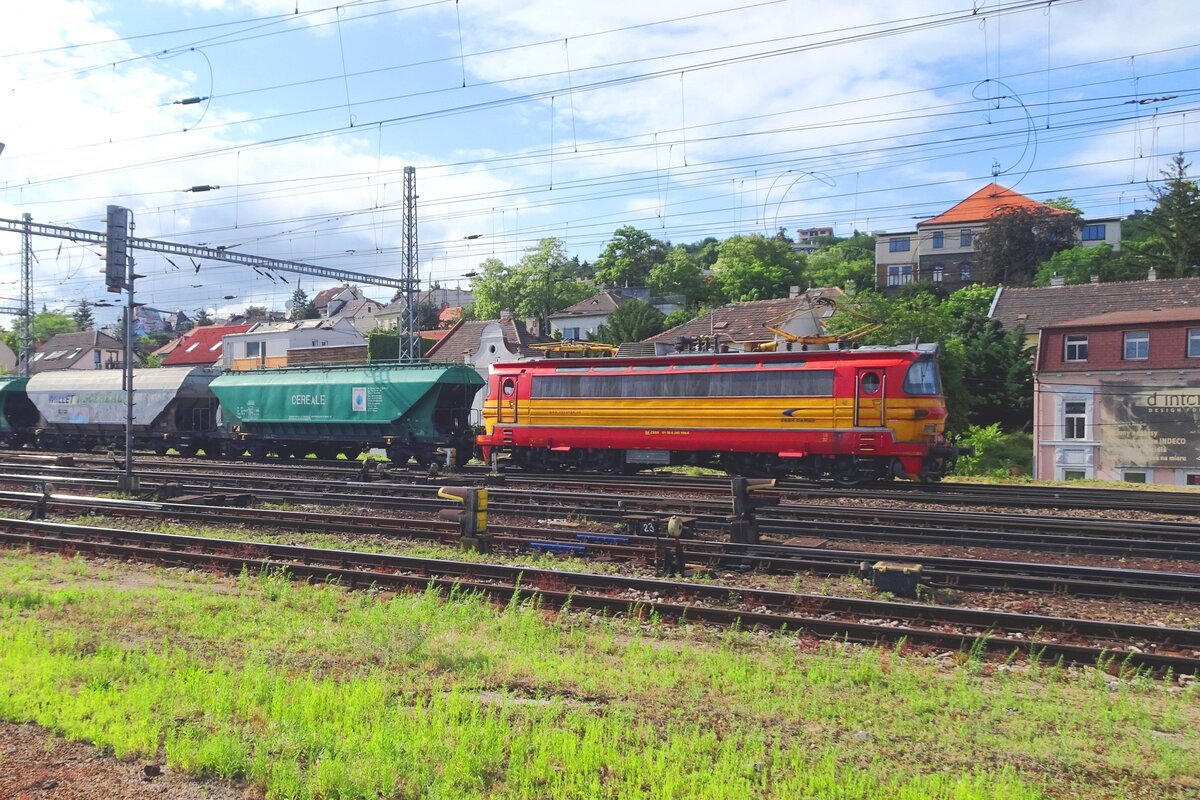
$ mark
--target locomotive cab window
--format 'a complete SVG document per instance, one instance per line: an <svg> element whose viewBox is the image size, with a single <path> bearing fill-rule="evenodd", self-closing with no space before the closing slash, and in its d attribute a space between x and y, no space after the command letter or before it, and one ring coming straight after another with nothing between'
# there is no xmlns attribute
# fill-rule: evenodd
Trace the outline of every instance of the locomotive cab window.
<svg viewBox="0 0 1200 800"><path fill-rule="evenodd" d="M515 393L515 379L511 378L504 378L501 385L501 389L502 393L505 398L511 398Z"/></svg>
<svg viewBox="0 0 1200 800"><path fill-rule="evenodd" d="M938 368L936 362L930 359L923 358L914 362L907 370L902 389L909 395L940 395L942 390Z"/></svg>
<svg viewBox="0 0 1200 800"><path fill-rule="evenodd" d="M874 372L869 372L862 375L860 381L860 389L863 394L874 394L879 390L881 383L879 374Z"/></svg>

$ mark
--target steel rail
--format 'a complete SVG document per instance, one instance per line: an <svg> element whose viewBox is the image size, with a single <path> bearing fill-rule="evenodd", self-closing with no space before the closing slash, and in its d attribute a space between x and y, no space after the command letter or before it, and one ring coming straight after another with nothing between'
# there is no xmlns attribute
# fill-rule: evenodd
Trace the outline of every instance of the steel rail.
<svg viewBox="0 0 1200 800"><path fill-rule="evenodd" d="M250 542L3 519L0 523L0 540L10 545L54 551L68 550L170 565L219 567L231 573L282 568L297 578L339 582L351 588L366 586L418 589L433 586L444 592L479 591L501 601L528 590L555 607L588 608L600 611L724 625L759 626L869 644L902 641L928 647L1024 656L1033 659L1189 673L1200 673L1200 652L1194 649L1198 631L1103 623L1097 629L1091 621L985 612L971 619L969 610L867 601L843 600L842 610L854 619L837 620L794 613L809 607L823 610L830 598L775 592L748 591L739 587L628 578L469 562L447 561ZM973 633L858 621L866 613L878 615L889 609L908 622L919 621L945 612L957 624L978 628ZM1040 638L1048 627L1078 636L1081 630L1102 639L1132 636L1138 643L1126 648L1114 647L1111 641L1095 646ZM705 605L696 601L746 603L746 595L757 604L791 609L792 614ZM596 593L613 591L640 592L637 598ZM997 630L1022 634L1020 638L999 637ZM682 597L684 602L644 598L652 597ZM923 616L913 616L913 608L919 608Z"/></svg>

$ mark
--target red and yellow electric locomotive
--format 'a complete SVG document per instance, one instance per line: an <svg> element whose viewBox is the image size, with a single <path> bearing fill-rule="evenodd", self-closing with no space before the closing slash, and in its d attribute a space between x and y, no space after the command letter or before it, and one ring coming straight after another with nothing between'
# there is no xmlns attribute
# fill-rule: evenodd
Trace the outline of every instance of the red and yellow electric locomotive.
<svg viewBox="0 0 1200 800"><path fill-rule="evenodd" d="M514 464L535 469L573 468L620 473L654 465L718 466L735 475L800 475L815 479L829 477L844 484L894 477L937 481L952 467L956 451L943 438L946 412L934 344L913 347L771 353L712 353L630 358L549 359L492 365L484 406L485 433L476 439L487 461L493 452L508 452Z"/></svg>

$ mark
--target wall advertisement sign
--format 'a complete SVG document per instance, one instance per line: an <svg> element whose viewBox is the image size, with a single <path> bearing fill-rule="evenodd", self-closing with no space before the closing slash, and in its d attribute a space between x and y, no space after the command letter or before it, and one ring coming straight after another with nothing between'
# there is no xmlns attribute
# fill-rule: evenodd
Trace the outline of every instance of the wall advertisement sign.
<svg viewBox="0 0 1200 800"><path fill-rule="evenodd" d="M1188 382L1181 381L1180 385L1152 387L1145 384L1103 383L1101 398L1101 423L1112 427L1104 436L1108 462L1125 466L1179 468L1200 465L1200 381Z"/></svg>

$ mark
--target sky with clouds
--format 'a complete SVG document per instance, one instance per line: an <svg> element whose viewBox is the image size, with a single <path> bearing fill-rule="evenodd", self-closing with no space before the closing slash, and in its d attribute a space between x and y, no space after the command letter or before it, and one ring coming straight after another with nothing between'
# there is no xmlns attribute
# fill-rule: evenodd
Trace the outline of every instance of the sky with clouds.
<svg viewBox="0 0 1200 800"><path fill-rule="evenodd" d="M630 224L673 243L829 225L838 234L910 229L993 180L1038 199L1069 196L1090 216L1124 215L1148 206L1149 188L1176 152L1192 159L1200 134L1200 22L1185 0L950 0L909 3L722 0L361 0L332 5L322 0L3 0L0 17L0 217L100 231L108 203L132 209L138 236L212 246L361 273L400 277L404 166L416 167L421 281L468 287L467 273L489 256L512 263L538 239L556 235L581 259L593 260L616 228ZM311 296L329 280L266 273L218 262L191 262L138 252L138 301L163 310L282 308L298 281ZM34 302L69 311L82 298L105 300L101 249L39 236L34 239ZM0 308L18 303L22 239L0 232ZM393 290L367 287L368 295L387 302Z"/></svg>

